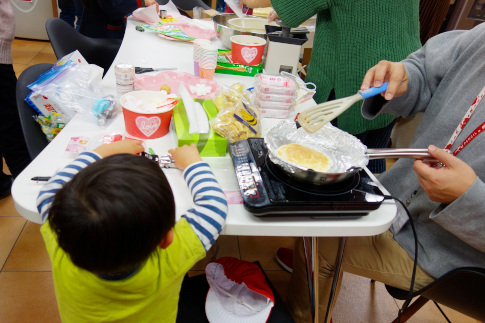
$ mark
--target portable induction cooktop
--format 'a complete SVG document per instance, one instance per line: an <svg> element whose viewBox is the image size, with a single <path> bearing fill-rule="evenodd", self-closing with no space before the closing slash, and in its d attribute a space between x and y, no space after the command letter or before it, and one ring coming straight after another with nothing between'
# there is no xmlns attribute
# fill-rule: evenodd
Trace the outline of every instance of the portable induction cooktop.
<svg viewBox="0 0 485 323"><path fill-rule="evenodd" d="M384 199L384 195L377 185L363 169L348 180L330 185L314 185L297 180L291 177L276 165L272 163L268 156L268 151L263 138L249 138L230 145L230 151L243 200L244 207L256 216L302 216L318 218L329 218L358 217L367 215L370 211L378 209Z"/></svg>

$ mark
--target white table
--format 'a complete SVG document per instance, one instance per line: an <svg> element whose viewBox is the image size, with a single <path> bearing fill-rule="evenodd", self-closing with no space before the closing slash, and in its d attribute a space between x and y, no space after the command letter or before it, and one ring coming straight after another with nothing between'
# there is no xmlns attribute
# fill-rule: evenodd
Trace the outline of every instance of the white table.
<svg viewBox="0 0 485 323"><path fill-rule="evenodd" d="M246 211L242 204L230 204L226 225L222 233L227 235L266 236L296 236L313 237L336 236L367 236L380 234L389 228L396 213L395 203L391 200L385 200L378 209L366 216L354 219L313 219L309 217L257 217ZM35 176L51 176L60 168L72 161L75 156L65 151L71 137L89 135L91 142L98 140L102 135L125 132L122 114L120 112L106 128L100 128L90 114L77 114L60 133L15 180L12 187L12 194L16 210L24 217L33 222L42 223L36 208L36 199L43 183L30 180ZM103 86L114 94L115 90L114 64L125 63L143 67L178 67L177 71L193 73L192 44L166 40L151 32L137 32L135 27L139 22L129 17L125 37L119 52L112 66L103 79ZM210 165L225 191L239 190L231 159L228 154L224 157L216 157L204 158ZM178 169L163 169L171 185L175 197L177 218L192 206L191 196ZM177 142L173 127L162 139L147 140L147 146L153 148L158 155L167 154L168 149L175 147ZM247 87L252 87L253 77L235 76L217 73L213 79L228 86L239 81ZM289 116L293 119L297 112L313 105L312 100L299 105ZM276 119L263 119L263 133L280 120ZM220 41L215 39L215 44L222 48ZM388 192L379 183L379 187L384 193ZM210 22L199 21L199 23L212 25ZM376 181L375 177L368 172L372 179Z"/></svg>

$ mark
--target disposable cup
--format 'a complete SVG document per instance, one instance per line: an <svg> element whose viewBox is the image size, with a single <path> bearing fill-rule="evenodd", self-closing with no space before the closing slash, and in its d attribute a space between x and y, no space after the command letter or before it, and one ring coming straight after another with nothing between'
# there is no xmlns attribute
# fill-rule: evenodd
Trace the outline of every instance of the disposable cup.
<svg viewBox="0 0 485 323"><path fill-rule="evenodd" d="M134 137L146 139L154 139L162 137L168 133L172 114L173 106L164 108L157 109L152 112L143 111L127 105L127 98L129 95L133 96L137 99L146 102L156 102L165 98L163 94L159 91L134 91L122 95L120 99L120 103L122 107L125 124L126 132Z"/></svg>
<svg viewBox="0 0 485 323"><path fill-rule="evenodd" d="M231 43L232 52L232 56L233 62L237 64L250 65L258 65L261 63L264 50L266 44L266 40L260 37L248 35L235 35L230 37Z"/></svg>
<svg viewBox="0 0 485 323"><path fill-rule="evenodd" d="M215 67L213 68L208 68L200 67L199 73L201 78L208 79L213 79L215 72Z"/></svg>
<svg viewBox="0 0 485 323"><path fill-rule="evenodd" d="M194 75L197 77L199 77L199 64L198 64L200 56L200 50L202 45L211 43L211 41L207 39L202 39L198 38L200 39L195 39L193 42L193 50L194 70Z"/></svg>

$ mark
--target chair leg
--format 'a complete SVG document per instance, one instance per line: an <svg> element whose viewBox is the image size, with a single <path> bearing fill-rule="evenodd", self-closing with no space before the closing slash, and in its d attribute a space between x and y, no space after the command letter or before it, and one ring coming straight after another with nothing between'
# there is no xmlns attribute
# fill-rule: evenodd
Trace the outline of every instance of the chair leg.
<svg viewBox="0 0 485 323"><path fill-rule="evenodd" d="M404 310L401 316L400 321L397 317L392 323L403 323L405 322L412 316L422 307L430 300L424 297L425 296L421 296L416 300Z"/></svg>

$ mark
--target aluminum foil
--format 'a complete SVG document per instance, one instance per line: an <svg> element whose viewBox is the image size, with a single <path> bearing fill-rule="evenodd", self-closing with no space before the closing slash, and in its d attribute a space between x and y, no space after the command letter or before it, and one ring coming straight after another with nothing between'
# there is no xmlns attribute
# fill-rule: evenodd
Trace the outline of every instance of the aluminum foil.
<svg viewBox="0 0 485 323"><path fill-rule="evenodd" d="M352 135L335 127L329 123L316 132L312 134L307 133L302 127L297 129L295 121L282 121L269 130L264 139L269 152L269 157L272 162L278 165L288 172L293 173L309 170L307 168L285 160L280 157L276 152L279 147L286 144L295 143L311 148L328 156L331 164L328 173L344 173L353 168L362 168L366 166L369 160L366 154L367 147L358 139Z"/></svg>

